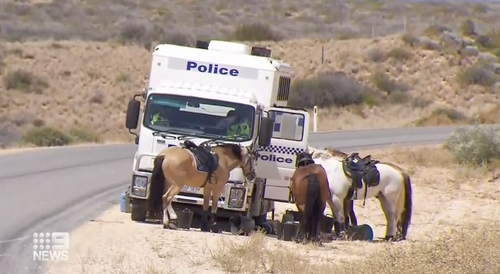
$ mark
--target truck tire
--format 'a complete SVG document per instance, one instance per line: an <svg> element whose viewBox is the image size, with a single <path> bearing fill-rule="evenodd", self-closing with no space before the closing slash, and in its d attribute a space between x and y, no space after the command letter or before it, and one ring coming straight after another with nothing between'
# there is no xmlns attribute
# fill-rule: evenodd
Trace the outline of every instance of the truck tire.
<svg viewBox="0 0 500 274"><path fill-rule="evenodd" d="M135 199L131 201L131 218L133 221L144 222L146 219L146 211L145 200L139 200Z"/></svg>

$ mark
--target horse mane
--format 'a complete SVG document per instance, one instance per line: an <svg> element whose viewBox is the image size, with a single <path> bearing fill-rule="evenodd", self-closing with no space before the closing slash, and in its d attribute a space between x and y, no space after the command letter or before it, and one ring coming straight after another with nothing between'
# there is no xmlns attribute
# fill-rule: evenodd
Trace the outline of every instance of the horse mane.
<svg viewBox="0 0 500 274"><path fill-rule="evenodd" d="M331 147L326 148L323 150L310 147L308 151L313 151L313 159L315 159L320 158L324 160L329 159L336 159L341 160L348 156L348 154L341 151L333 148Z"/></svg>
<svg viewBox="0 0 500 274"><path fill-rule="evenodd" d="M342 157L344 158L348 156L348 154L342 151L336 149L332 147L328 147L324 149L326 150L325 151L329 152L330 153L334 156Z"/></svg>
<svg viewBox="0 0 500 274"><path fill-rule="evenodd" d="M228 143L224 143L216 146L217 147L223 148L227 148L231 149L232 152L236 158L240 161L244 160L243 159L243 155L241 146L237 144Z"/></svg>

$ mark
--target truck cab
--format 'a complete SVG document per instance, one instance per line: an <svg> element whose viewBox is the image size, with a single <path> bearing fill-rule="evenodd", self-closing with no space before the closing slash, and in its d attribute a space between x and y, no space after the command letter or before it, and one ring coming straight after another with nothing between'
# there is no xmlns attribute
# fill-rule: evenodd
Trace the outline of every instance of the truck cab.
<svg viewBox="0 0 500 274"><path fill-rule="evenodd" d="M218 203L218 217L231 217L237 214L243 214L257 218L265 218L268 212L274 209L274 201L290 202L289 182L295 168L295 153L307 150L309 115L305 110L286 107L290 91L292 70L291 66L283 62L271 58L271 51L265 48L251 47L243 44L214 40L210 42L197 41L197 47L185 47L167 44L158 45L153 53L149 82L144 92L136 94L128 104L126 126L135 137L138 149L134 157L132 179L129 192L132 208L131 219L143 222L146 218L145 203L149 195L149 184L154 158L161 150L171 146L179 146L186 140L190 140L197 144L210 139L237 143L257 149L259 156L255 165L257 177L253 182L245 182L241 169L237 168L232 171L224 193ZM174 209L181 210L187 208L196 213L201 211L203 201L202 190L186 186L173 200ZM230 134L224 125L233 115L250 126L247 133ZM140 121L140 129L138 134L132 131L137 129ZM265 136L269 136L270 141L261 141ZM142 98L143 104L135 98Z"/></svg>

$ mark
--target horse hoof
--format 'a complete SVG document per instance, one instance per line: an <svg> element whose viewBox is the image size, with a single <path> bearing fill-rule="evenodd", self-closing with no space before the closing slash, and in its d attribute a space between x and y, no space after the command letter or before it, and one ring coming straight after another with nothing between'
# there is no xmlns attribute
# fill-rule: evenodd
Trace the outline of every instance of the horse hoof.
<svg viewBox="0 0 500 274"><path fill-rule="evenodd" d="M212 225L211 224L210 231L213 233L221 233L222 231L216 223Z"/></svg>
<svg viewBox="0 0 500 274"><path fill-rule="evenodd" d="M167 229L168 227L168 225L167 224L163 224L163 229Z"/></svg>
<svg viewBox="0 0 500 274"><path fill-rule="evenodd" d="M394 236L386 236L384 240L390 242L394 241Z"/></svg>
<svg viewBox="0 0 500 274"><path fill-rule="evenodd" d="M168 228L171 230L178 230L178 229L177 225L173 223L169 223Z"/></svg>
<svg viewBox="0 0 500 274"><path fill-rule="evenodd" d="M210 232L210 229L207 223L202 223L200 228L202 232Z"/></svg>

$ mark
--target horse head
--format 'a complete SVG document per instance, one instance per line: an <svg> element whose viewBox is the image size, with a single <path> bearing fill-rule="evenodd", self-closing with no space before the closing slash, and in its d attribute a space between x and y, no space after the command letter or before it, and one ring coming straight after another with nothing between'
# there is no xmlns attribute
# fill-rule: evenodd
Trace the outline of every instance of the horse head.
<svg viewBox="0 0 500 274"><path fill-rule="evenodd" d="M308 153L307 151L302 151L304 152L296 152L296 160L295 167L306 166L310 164L314 164L315 162L313 159L314 150L312 153Z"/></svg>
<svg viewBox="0 0 500 274"><path fill-rule="evenodd" d="M238 146L241 152L240 151L241 156L239 165L240 167L243 171L245 178L250 181L254 180L256 178L256 174L254 166L256 161L257 161L258 156L259 156L257 151L253 151L251 147L246 147Z"/></svg>

